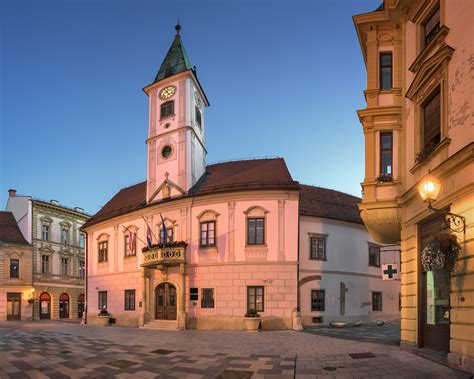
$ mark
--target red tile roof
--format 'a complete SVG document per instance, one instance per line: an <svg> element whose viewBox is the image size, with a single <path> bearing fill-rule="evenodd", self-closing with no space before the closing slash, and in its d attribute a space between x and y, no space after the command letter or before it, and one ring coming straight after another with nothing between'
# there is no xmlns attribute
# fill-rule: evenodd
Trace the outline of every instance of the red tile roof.
<svg viewBox="0 0 474 379"><path fill-rule="evenodd" d="M226 162L207 166L205 173L188 194L160 201L163 203L191 196L198 196L217 193L247 190L267 190L271 189L300 191L300 213L304 215L343 220L362 224L357 204L361 200L356 197L339 192L322 188L309 186L300 186L298 182L293 180L283 159L279 158ZM146 181L129 187L121 189L105 206L84 224L84 228L106 220L147 206L146 199Z"/></svg>
<svg viewBox="0 0 474 379"><path fill-rule="evenodd" d="M29 245L22 234L12 213L10 212L0 211L0 242L20 244Z"/></svg>
<svg viewBox="0 0 474 379"><path fill-rule="evenodd" d="M191 196L197 196L217 193L247 190L266 190L270 189L293 190L299 190L299 183L293 180L282 157L281 158L261 159L236 161L214 164L206 167L206 172L194 186L190 189L188 194L161 201L166 202ZM146 181L121 190L98 212L84 224L83 228L134 210L146 207Z"/></svg>
<svg viewBox="0 0 474 379"><path fill-rule="evenodd" d="M357 204L362 200L360 198L334 190L306 185L300 185L300 213L301 215L325 218L346 221L360 224L364 224L360 216L360 212Z"/></svg>

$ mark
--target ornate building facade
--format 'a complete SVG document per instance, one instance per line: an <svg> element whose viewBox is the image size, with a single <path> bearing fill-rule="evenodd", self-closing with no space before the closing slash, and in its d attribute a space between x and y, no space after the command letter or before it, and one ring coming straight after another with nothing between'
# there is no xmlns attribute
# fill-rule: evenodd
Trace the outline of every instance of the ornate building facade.
<svg viewBox="0 0 474 379"><path fill-rule="evenodd" d="M79 230L89 217L81 208L71 208L63 206L57 200L45 201L31 198L31 196L18 196L15 190L10 190L6 210L12 213L26 241L33 246L33 252L31 266L34 292L33 314L35 319L72 320L81 320L84 313L85 307L85 260L84 256L85 234Z"/></svg>
<svg viewBox="0 0 474 379"><path fill-rule="evenodd" d="M11 212L0 212L0 321L11 320L32 320L33 310L34 289L32 285L32 247L24 238Z"/></svg>
<svg viewBox="0 0 474 379"><path fill-rule="evenodd" d="M381 244L401 243L402 265L402 295L401 336L403 348L424 348L437 350L445 354L450 364L474 372L474 161L474 79L472 75L474 67L474 3L470 1L424 0L409 1L399 0L387 0L373 12L353 16L367 70L366 108L358 111L365 138L365 176L362 184L364 195L360 206L362 219L375 240ZM422 264L422 256L444 235L454 233L462 253L457 257L454 271L428 268ZM420 194L430 201L424 203ZM440 187L439 195L433 190Z"/></svg>
<svg viewBox="0 0 474 379"><path fill-rule="evenodd" d="M380 269L369 268L369 238L359 216L357 203L360 199L334 191L308 186L302 192L300 184L293 180L282 158L249 160L206 165L205 110L209 102L184 49L178 24L177 33L153 83L143 89L149 98L148 160L146 181L121 190L83 226L87 239L87 323L101 323L99 311L110 312L117 324L153 328L243 329L244 314L253 308L262 316L262 329L290 329L300 327L299 307L308 324L332 321L333 317L353 319L398 318L399 281L382 284ZM347 294L353 301L345 314L339 314L340 280L322 282L321 275L329 278L332 274L343 277L353 290ZM334 272L334 265L343 255L358 257L363 263L355 271L347 267L341 272ZM300 234L301 195L312 205L305 208L305 232ZM366 277L365 286L359 291L354 289L359 277ZM345 233L353 237L338 243L338 233ZM372 308L373 291L379 306ZM303 250L309 259L301 260L299 256ZM326 288L335 282L338 290ZM303 263L307 269L301 282ZM328 263L333 269L324 270ZM340 228L329 225L339 223Z"/></svg>

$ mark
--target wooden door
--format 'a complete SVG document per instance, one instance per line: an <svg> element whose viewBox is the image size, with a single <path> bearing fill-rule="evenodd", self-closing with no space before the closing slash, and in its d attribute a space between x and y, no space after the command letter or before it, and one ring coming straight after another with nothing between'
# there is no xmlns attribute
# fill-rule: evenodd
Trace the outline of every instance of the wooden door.
<svg viewBox="0 0 474 379"><path fill-rule="evenodd" d="M421 277L422 297L420 314L422 331L422 347L444 352L449 352L450 328L450 274L444 270L424 272L422 269ZM438 217L420 226L420 253L432 240L434 235L442 230L445 226L442 218Z"/></svg>
<svg viewBox="0 0 474 379"><path fill-rule="evenodd" d="M85 308L85 298L84 294L80 294L78 298L78 318L81 319L82 319Z"/></svg>
<svg viewBox="0 0 474 379"><path fill-rule="evenodd" d="M177 320L177 293L176 289L172 284L168 283L162 283L156 287L155 294L156 298L155 299L155 315L156 319L163 320Z"/></svg>
<svg viewBox="0 0 474 379"><path fill-rule="evenodd" d="M60 296L59 303L59 317L62 318L69 318L69 297L66 293L62 293Z"/></svg>
<svg viewBox="0 0 474 379"><path fill-rule="evenodd" d="M40 319L51 319L51 298L49 294L47 293L42 293L40 297Z"/></svg>
<svg viewBox="0 0 474 379"><path fill-rule="evenodd" d="M21 293L7 293L7 320L21 320Z"/></svg>

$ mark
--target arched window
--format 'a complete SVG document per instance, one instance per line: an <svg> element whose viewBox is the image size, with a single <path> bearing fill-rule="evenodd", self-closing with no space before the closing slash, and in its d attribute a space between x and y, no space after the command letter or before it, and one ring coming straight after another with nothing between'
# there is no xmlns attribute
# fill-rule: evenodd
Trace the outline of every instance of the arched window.
<svg viewBox="0 0 474 379"><path fill-rule="evenodd" d="M163 119L174 115L174 100L170 100L170 101L165 102L160 105L160 119Z"/></svg>
<svg viewBox="0 0 474 379"><path fill-rule="evenodd" d="M107 262L108 260L108 244L109 236L107 233L103 233L97 238L98 244L98 262Z"/></svg>
<svg viewBox="0 0 474 379"><path fill-rule="evenodd" d="M50 314L51 306L51 296L47 293L45 292L40 295L40 319L49 319L51 318Z"/></svg>
<svg viewBox="0 0 474 379"><path fill-rule="evenodd" d="M197 216L199 222L199 247L203 248L214 247L217 245L217 220L219 215L220 214L212 210L206 210L202 212Z"/></svg>

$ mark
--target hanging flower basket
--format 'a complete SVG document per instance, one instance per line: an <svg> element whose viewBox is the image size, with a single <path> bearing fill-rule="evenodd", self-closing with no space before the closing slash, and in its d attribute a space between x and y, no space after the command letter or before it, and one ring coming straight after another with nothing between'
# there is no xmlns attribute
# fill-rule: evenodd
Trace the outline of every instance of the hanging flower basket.
<svg viewBox="0 0 474 379"><path fill-rule="evenodd" d="M432 271L445 270L451 273L453 272L456 260L461 250L461 247L455 235L448 233L441 233L433 237L433 241L426 246L421 253L421 261L424 271Z"/></svg>

